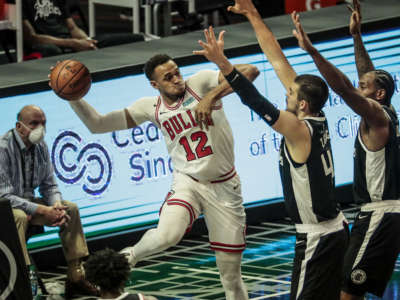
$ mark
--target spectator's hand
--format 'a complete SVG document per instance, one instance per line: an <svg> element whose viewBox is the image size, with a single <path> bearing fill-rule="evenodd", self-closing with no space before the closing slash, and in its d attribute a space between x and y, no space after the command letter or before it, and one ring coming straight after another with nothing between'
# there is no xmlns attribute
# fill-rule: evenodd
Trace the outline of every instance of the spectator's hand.
<svg viewBox="0 0 400 300"><path fill-rule="evenodd" d="M37 212L39 214L43 216L45 220L45 225L48 226L58 226L55 224L58 224L62 219L65 213L66 212L58 209L57 209L53 206L51 206L39 205Z"/></svg>
<svg viewBox="0 0 400 300"><path fill-rule="evenodd" d="M68 227L68 223L70 219L70 217L65 213L60 219L53 223L47 226L54 227L62 227L60 226Z"/></svg>
<svg viewBox="0 0 400 300"><path fill-rule="evenodd" d="M97 49L96 43L97 45L97 40L89 39L91 38L87 38L85 39L73 39L72 41L71 48L76 51L80 51L93 50Z"/></svg>
<svg viewBox="0 0 400 300"><path fill-rule="evenodd" d="M68 208L68 207L64 205L59 201L58 201L52 206L60 212L61 216L60 220L52 225L53 226L60 226L64 225L66 227L68 226L68 222L69 222L71 218L70 217L66 211Z"/></svg>
<svg viewBox="0 0 400 300"><path fill-rule="evenodd" d="M203 129L203 123L205 128L207 131L208 129L208 125L212 124L213 123L211 115L212 111L213 101L214 100L206 96L202 98L202 99L197 105L195 109L195 116L197 123L199 123L200 128Z"/></svg>
<svg viewBox="0 0 400 300"><path fill-rule="evenodd" d="M251 0L235 0L235 5L233 6L228 6L227 10L236 14L240 14L246 16L246 17L251 13L258 13L257 10Z"/></svg>
<svg viewBox="0 0 400 300"><path fill-rule="evenodd" d="M360 4L359 0L353 0L353 6L349 5L347 6L351 13L349 29L351 35L357 35L361 34L361 20L362 20Z"/></svg>
<svg viewBox="0 0 400 300"><path fill-rule="evenodd" d="M300 22L300 18L299 14L295 11L293 11L291 15L292 19L293 22L296 28L297 29L293 29L293 34L296 38L298 41L300 47L304 50L310 54L316 50L310 40L307 34L305 33L303 28Z"/></svg>
<svg viewBox="0 0 400 300"><path fill-rule="evenodd" d="M211 25L208 30L206 28L204 31L206 42L199 40L199 43L204 50L197 50L192 52L196 55L201 55L205 56L208 60L217 64L217 65L227 59L226 58L223 52L224 46L224 37L225 31L221 31L217 41L212 27Z"/></svg>

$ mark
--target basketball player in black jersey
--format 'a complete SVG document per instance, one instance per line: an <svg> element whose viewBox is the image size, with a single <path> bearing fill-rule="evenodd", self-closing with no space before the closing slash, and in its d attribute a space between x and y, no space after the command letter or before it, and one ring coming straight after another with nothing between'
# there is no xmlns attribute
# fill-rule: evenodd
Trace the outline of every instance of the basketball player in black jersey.
<svg viewBox="0 0 400 300"><path fill-rule="evenodd" d="M400 248L400 166L398 149L397 134L398 121L396 115L390 107L390 103L394 90L394 80L388 72L381 70L375 70L361 39L360 26L360 7L358 1L353 1L354 8L351 19L350 31L353 35L356 59L356 64L359 77L359 89L355 88L347 77L333 65L328 62L313 46L300 23L297 13L291 14L296 28L295 34L300 46L310 54L321 73L335 92L340 95L353 111L362 117L355 142L354 167L354 179L353 186L355 202L361 204L361 211L354 223L351 234L349 246L345 256L344 269L344 278L341 296L341 300L353 300L364 299L364 295L368 292L382 297L387 284L391 276Z"/></svg>
<svg viewBox="0 0 400 300"><path fill-rule="evenodd" d="M203 55L218 66L225 77L244 104L248 106L275 130L283 135L280 153L280 169L286 208L296 227L296 245L290 299L312 299L337 300L340 296L341 273L344 255L348 240L347 222L337 206L334 194L334 171L328 127L324 114L321 110L328 97L328 87L321 78L313 75L297 75L286 59L276 39L261 18L251 0L236 0L235 5L227 10L245 15L253 26L260 45L287 91L287 110L279 110L259 93L252 83L236 70L224 55L223 49L219 48L212 28L205 32L206 42L199 41L204 50L194 51L195 54Z"/></svg>

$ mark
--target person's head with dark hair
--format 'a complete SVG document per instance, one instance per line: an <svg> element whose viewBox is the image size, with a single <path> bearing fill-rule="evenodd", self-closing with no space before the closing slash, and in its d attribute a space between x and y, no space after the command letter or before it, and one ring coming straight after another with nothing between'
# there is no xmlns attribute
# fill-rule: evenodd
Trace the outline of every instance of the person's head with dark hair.
<svg viewBox="0 0 400 300"><path fill-rule="evenodd" d="M119 297L123 292L125 284L130 275L130 266L124 254L121 254L111 249L106 248L106 249L98 251L91 255L84 265L86 279L91 283L99 287L100 291L102 297Z"/></svg>
<svg viewBox="0 0 400 300"><path fill-rule="evenodd" d="M323 79L314 75L307 74L303 75L300 75L296 77L293 84L288 92L287 99L287 110L297 115L299 114L299 110L305 110L304 113L314 115L319 113L326 102L328 98L329 90L327 85ZM307 108L303 107L302 102L303 101L307 104Z"/></svg>
<svg viewBox="0 0 400 300"><path fill-rule="evenodd" d="M181 98L185 92L185 83L177 65L170 56L163 54L157 54L149 59L146 63L144 67L144 71L152 86L154 88L158 90L163 98L174 102Z"/></svg>
<svg viewBox="0 0 400 300"><path fill-rule="evenodd" d="M165 63L172 59L171 57L166 54L157 54L150 58L146 63L144 67L144 72L146 76L149 80L153 80L153 74L156 67Z"/></svg>
<svg viewBox="0 0 400 300"><path fill-rule="evenodd" d="M363 96L374 99L379 102L383 105L390 106L392 97L394 93L395 89L395 83L393 78L390 73L384 70L378 69L366 73L360 78L359 85L359 89Z"/></svg>
<svg viewBox="0 0 400 300"><path fill-rule="evenodd" d="M388 105L388 107L391 103L391 99L394 93L395 89L395 83L393 78L390 73L384 70L379 69L374 71L375 73L375 84L378 89L384 89L385 91L384 99L383 101L384 105Z"/></svg>

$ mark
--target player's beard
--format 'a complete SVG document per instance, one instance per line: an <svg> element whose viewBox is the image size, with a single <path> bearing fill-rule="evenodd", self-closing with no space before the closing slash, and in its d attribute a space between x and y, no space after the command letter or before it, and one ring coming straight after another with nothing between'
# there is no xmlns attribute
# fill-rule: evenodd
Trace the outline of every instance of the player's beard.
<svg viewBox="0 0 400 300"><path fill-rule="evenodd" d="M297 116L298 114L299 103L297 102L294 108L289 108L288 106L288 102L286 99L286 111L290 112Z"/></svg>
<svg viewBox="0 0 400 300"><path fill-rule="evenodd" d="M164 97L168 97L167 98L174 101L175 102L177 101L185 95L185 90L183 90L183 92L178 94L174 94L166 93L164 91Z"/></svg>

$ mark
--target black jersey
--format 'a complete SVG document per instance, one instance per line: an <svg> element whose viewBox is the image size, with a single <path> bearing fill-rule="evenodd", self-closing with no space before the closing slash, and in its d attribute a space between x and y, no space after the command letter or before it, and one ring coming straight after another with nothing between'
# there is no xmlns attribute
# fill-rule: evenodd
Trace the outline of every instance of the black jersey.
<svg viewBox="0 0 400 300"><path fill-rule="evenodd" d="M400 199L400 162L399 141L397 137L398 127L398 120L396 114L386 106L382 106L390 119L390 126L389 139L385 147L378 151L369 151L362 142L361 135L359 130L355 141L354 162L354 173L353 192L355 202L360 204L385 200L395 200Z"/></svg>
<svg viewBox="0 0 400 300"><path fill-rule="evenodd" d="M301 164L297 163L293 161L285 144L285 138L282 139L280 150L280 171L283 188L286 209L293 222L297 224L314 224L335 218L339 212L334 194L335 181L334 180L334 170L328 125L324 114L321 112L319 117L308 117L303 120L308 127L311 135L311 152L306 162Z"/></svg>

